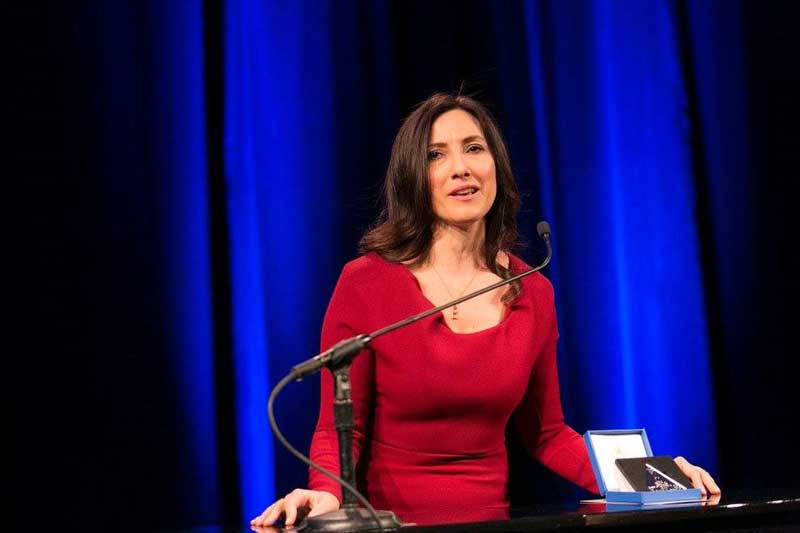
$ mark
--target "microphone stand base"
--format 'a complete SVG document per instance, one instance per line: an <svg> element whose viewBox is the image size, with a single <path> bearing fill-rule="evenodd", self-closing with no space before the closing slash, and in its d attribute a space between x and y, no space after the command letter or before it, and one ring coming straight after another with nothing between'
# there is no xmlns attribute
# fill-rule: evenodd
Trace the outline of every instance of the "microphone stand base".
<svg viewBox="0 0 800 533"><path fill-rule="evenodd" d="M342 508L338 510L320 515L307 518L299 529L305 533L332 532L341 533L376 532L381 531L373 516L364 508ZM384 531L390 531L398 530L402 525L393 512L377 510L376 512Z"/></svg>

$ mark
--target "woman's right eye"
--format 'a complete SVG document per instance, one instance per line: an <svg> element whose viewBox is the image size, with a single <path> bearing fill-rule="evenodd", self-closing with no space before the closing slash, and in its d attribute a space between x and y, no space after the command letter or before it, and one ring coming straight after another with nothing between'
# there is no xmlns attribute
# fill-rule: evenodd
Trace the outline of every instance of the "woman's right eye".
<svg viewBox="0 0 800 533"><path fill-rule="evenodd" d="M433 150L435 151L432 151L428 152L428 161L434 161L438 159L443 155L440 151Z"/></svg>

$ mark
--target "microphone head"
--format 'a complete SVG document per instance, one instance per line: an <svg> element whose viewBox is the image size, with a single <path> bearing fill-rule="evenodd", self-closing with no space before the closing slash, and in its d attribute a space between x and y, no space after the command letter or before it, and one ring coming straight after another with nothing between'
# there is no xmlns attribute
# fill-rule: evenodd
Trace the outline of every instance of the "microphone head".
<svg viewBox="0 0 800 533"><path fill-rule="evenodd" d="M551 231L548 222L544 221L540 221L537 225L536 229L539 237L545 240L549 238Z"/></svg>

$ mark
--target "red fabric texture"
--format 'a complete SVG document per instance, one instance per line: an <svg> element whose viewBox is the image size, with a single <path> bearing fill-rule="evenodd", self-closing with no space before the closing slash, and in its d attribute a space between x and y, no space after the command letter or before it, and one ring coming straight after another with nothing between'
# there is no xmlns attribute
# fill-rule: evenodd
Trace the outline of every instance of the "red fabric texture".
<svg viewBox="0 0 800 533"><path fill-rule="evenodd" d="M467 335L452 332L441 313L379 338L353 360L351 375L355 417L354 450L359 486L376 509L393 510L403 521L422 524L500 519L506 516L508 469L504 430L511 420L531 455L557 474L597 494L597 488L584 440L563 421L556 364L557 327L552 284L539 273L523 278L521 295L512 303L500 325ZM387 262L372 252L345 265L324 318L321 345L322 350L345 338L374 330L433 307L421 291L418 281L405 266ZM311 459L338 474L338 444L333 421L333 385L331 373L325 369L321 375L321 402L319 419L311 444ZM311 489L329 491L341 499L340 486L312 468L309 483ZM510 267L514 274L530 268L512 255Z"/></svg>

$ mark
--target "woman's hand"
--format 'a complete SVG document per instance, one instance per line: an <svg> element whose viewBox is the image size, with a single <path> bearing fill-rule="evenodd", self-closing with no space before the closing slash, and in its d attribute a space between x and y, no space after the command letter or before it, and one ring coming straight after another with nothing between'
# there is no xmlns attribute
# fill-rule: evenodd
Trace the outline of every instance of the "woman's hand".
<svg viewBox="0 0 800 533"><path fill-rule="evenodd" d="M680 456L675 458L675 462L683 472L692 482L694 488L700 489L703 497L709 496L719 496L721 493L720 489L709 473L705 470L690 463L684 458Z"/></svg>
<svg viewBox="0 0 800 533"><path fill-rule="evenodd" d="M293 526L300 508L308 508L310 517L339 509L340 501L330 492L299 489L295 489L284 497L278 500L264 510L262 514L251 521L250 526L270 526L283 514L285 514L284 522L286 526Z"/></svg>

